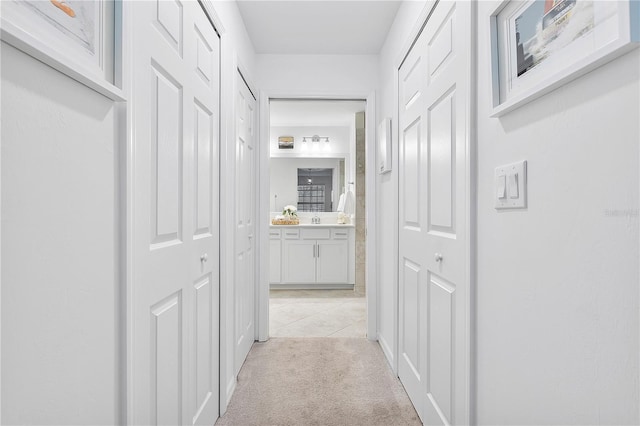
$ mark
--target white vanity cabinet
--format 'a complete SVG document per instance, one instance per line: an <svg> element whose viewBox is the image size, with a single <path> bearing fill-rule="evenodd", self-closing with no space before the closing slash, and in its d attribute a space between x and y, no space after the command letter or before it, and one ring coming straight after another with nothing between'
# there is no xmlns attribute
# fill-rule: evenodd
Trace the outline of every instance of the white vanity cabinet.
<svg viewBox="0 0 640 426"><path fill-rule="evenodd" d="M271 228L270 278L272 288L352 288L355 280L355 261L354 228L347 226L334 226L300 225L293 227L285 227Z"/></svg>
<svg viewBox="0 0 640 426"><path fill-rule="evenodd" d="M283 240L283 246L282 267L283 265L282 283L293 284L297 283L302 284L316 283L316 240Z"/></svg>
<svg viewBox="0 0 640 426"><path fill-rule="evenodd" d="M316 244L316 283L344 283L348 281L348 241L344 240L331 241L318 240Z"/></svg>
<svg viewBox="0 0 640 426"><path fill-rule="evenodd" d="M281 229L270 229L269 251L270 261L270 282L281 282Z"/></svg>

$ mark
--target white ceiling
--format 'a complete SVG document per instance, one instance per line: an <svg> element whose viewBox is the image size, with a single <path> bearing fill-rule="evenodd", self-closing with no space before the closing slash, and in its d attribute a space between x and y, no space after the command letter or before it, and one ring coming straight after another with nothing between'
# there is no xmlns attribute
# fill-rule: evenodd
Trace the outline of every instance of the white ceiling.
<svg viewBox="0 0 640 426"><path fill-rule="evenodd" d="M257 54L378 54L382 46L400 5L400 0L360 0L356 1L342 0L292 0L286 1L256 0L238 0L238 6L248 32Z"/></svg>
<svg viewBox="0 0 640 426"><path fill-rule="evenodd" d="M339 101L317 100L272 100L270 104L270 123L271 127L284 126L349 126L355 123L355 113L366 110L366 103L363 101Z"/></svg>

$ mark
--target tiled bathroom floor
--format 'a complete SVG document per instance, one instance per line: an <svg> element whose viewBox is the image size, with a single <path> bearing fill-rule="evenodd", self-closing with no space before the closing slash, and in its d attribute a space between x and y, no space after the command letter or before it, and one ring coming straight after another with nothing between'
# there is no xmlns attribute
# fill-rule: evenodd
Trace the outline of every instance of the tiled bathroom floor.
<svg viewBox="0 0 640 426"><path fill-rule="evenodd" d="M271 337L366 337L366 311L365 298L355 296L352 290L271 290L270 295L270 304L269 333Z"/></svg>

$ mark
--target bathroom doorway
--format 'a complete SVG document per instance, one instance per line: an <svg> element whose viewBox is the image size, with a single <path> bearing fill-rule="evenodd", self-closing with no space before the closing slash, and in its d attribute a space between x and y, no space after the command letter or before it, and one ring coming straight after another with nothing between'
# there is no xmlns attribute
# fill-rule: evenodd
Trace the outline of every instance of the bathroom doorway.
<svg viewBox="0 0 640 426"><path fill-rule="evenodd" d="M271 99L269 105L269 234L268 337L367 337L367 285L365 281L365 172L365 119L366 101L338 100Z"/></svg>

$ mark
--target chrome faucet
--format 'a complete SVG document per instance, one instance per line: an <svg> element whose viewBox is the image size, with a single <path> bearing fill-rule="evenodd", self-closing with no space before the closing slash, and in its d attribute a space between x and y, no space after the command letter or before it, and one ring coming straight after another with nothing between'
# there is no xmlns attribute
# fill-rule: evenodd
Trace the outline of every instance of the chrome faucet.
<svg viewBox="0 0 640 426"><path fill-rule="evenodd" d="M320 224L320 218L317 214L313 217L312 218L312 224Z"/></svg>

